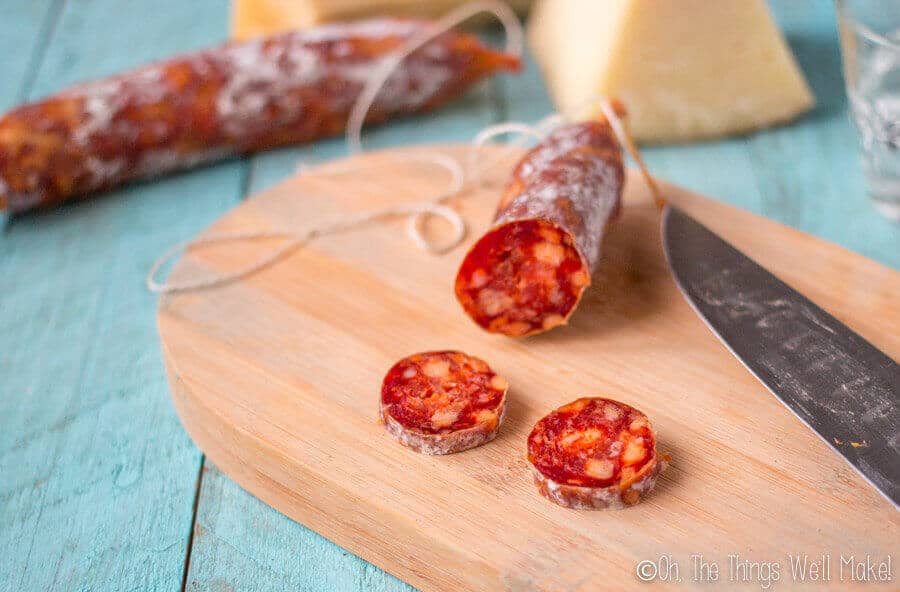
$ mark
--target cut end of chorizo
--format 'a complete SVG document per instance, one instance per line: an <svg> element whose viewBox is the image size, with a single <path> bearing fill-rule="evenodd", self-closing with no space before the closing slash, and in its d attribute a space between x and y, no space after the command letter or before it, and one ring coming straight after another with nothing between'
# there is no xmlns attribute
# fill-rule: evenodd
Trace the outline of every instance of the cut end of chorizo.
<svg viewBox="0 0 900 592"><path fill-rule="evenodd" d="M488 331L517 337L542 332L564 324L575 309L585 288L590 284L590 273L570 234L550 221L533 219L507 223L490 231L475 244L463 262L456 278L455 289L457 298L467 314L480 326Z"/></svg>
<svg viewBox="0 0 900 592"><path fill-rule="evenodd" d="M658 476L668 463L668 455L657 454L655 434L646 415L629 405L606 398L581 398L552 412L537 422L528 438L528 460L532 463L534 479L540 493L548 499L564 507L575 509L596 509L619 508L633 505L653 489Z"/></svg>
<svg viewBox="0 0 900 592"><path fill-rule="evenodd" d="M457 351L435 351L411 355L397 362L388 372L382 384L380 415L387 431L402 444L420 453L434 455L455 453L479 446L495 438L498 433L504 416L508 386L507 381L496 373L482 360Z"/></svg>
<svg viewBox="0 0 900 592"><path fill-rule="evenodd" d="M566 323L578 304L599 258L602 239L607 225L618 213L624 176L621 151L611 127L605 121L591 121L566 126L554 132L529 151L516 166L501 199L491 228L475 244L462 262L455 284L456 296L466 313L480 326L488 331L518 337L543 332Z"/></svg>

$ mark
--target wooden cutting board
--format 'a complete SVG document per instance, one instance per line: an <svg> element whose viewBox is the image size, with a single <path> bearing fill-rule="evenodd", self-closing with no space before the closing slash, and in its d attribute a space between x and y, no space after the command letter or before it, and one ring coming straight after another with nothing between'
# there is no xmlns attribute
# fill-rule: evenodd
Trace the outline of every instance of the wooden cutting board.
<svg viewBox="0 0 900 592"><path fill-rule="evenodd" d="M342 546L425 591L580 591L641 588L635 565L649 559L677 589L711 587L692 579L692 553L718 564L720 586L748 577L747 589L759 589L760 569L736 567L746 561L779 564L780 587L793 585L788 554L832 557L831 588L846 589L851 583L837 579L840 556L881 560L898 551L898 513L745 370L687 306L668 272L660 246L658 214L639 175L629 174L623 217L609 230L601 266L570 326L518 341L481 332L463 313L453 297L452 282L464 252L487 226L514 157L491 171L483 188L470 192L457 204L472 229L465 245L441 257L414 248L399 219L320 239L263 271L224 287L165 297L159 305L159 330L175 406L191 436L218 467L263 501ZM588 394L614 397L646 411L658 429L659 447L675 458L654 492L639 505L622 511L586 512L560 508L537 495L525 456L525 438L536 419L563 403ZM900 274L821 240L689 192L666 185L665 195L895 358L900 354ZM511 383L508 416L498 439L482 448L444 457L421 456L396 444L377 421L379 386L386 370L403 355L430 349L459 349L485 359ZM367 155L323 166L254 197L224 216L207 233L308 228L373 209L423 199L443 187L446 175L432 166L397 158L427 150L419 147ZM280 242L260 240L192 250L175 266L174 279L234 271L269 253ZM434 147L461 157L464 147Z"/></svg>

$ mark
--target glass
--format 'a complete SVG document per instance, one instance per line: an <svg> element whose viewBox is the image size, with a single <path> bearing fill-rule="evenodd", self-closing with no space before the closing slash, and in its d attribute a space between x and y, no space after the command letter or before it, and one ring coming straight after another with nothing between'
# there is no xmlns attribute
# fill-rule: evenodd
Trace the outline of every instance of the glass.
<svg viewBox="0 0 900 592"><path fill-rule="evenodd" d="M862 152L862 164L868 194L880 212L895 221L900 220L900 0L837 0L838 22L842 48L844 73L852 116L858 130Z"/></svg>

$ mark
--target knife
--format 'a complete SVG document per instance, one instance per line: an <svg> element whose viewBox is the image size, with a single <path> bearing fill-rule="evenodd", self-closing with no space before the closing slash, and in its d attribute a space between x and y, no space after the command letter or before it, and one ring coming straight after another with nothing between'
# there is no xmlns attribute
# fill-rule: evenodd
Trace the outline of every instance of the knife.
<svg viewBox="0 0 900 592"><path fill-rule="evenodd" d="M900 367L895 361L680 209L667 204L662 216L661 232L665 254L676 283L690 305L718 337L758 380L890 501L900 509Z"/></svg>

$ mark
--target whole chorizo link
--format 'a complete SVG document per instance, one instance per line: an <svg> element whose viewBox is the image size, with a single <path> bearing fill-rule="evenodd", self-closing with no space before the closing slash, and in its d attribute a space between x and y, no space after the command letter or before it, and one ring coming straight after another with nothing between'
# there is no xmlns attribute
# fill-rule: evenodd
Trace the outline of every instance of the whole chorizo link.
<svg viewBox="0 0 900 592"><path fill-rule="evenodd" d="M353 104L369 76L405 42L431 25L423 20L377 19L344 24L336 24L218 47L177 58L100 81L78 85L46 99L19 107L0 118L0 208L16 211L49 206L134 179L152 176L231 156L339 134L344 129ZM410 55L386 83L365 120L378 123L388 118L433 109L461 94L475 82L498 71L518 69L519 58L486 47L470 34L447 32Z"/></svg>
<svg viewBox="0 0 900 592"><path fill-rule="evenodd" d="M582 294L591 282L591 275L599 259L601 242L607 223L617 215L624 179L622 152L611 127L607 121L590 121L566 126L556 131L526 154L516 167L499 206L493 225L470 250L461 264L455 283L456 296L466 313L484 330L515 336L535 334L565 323L576 308Z"/></svg>

